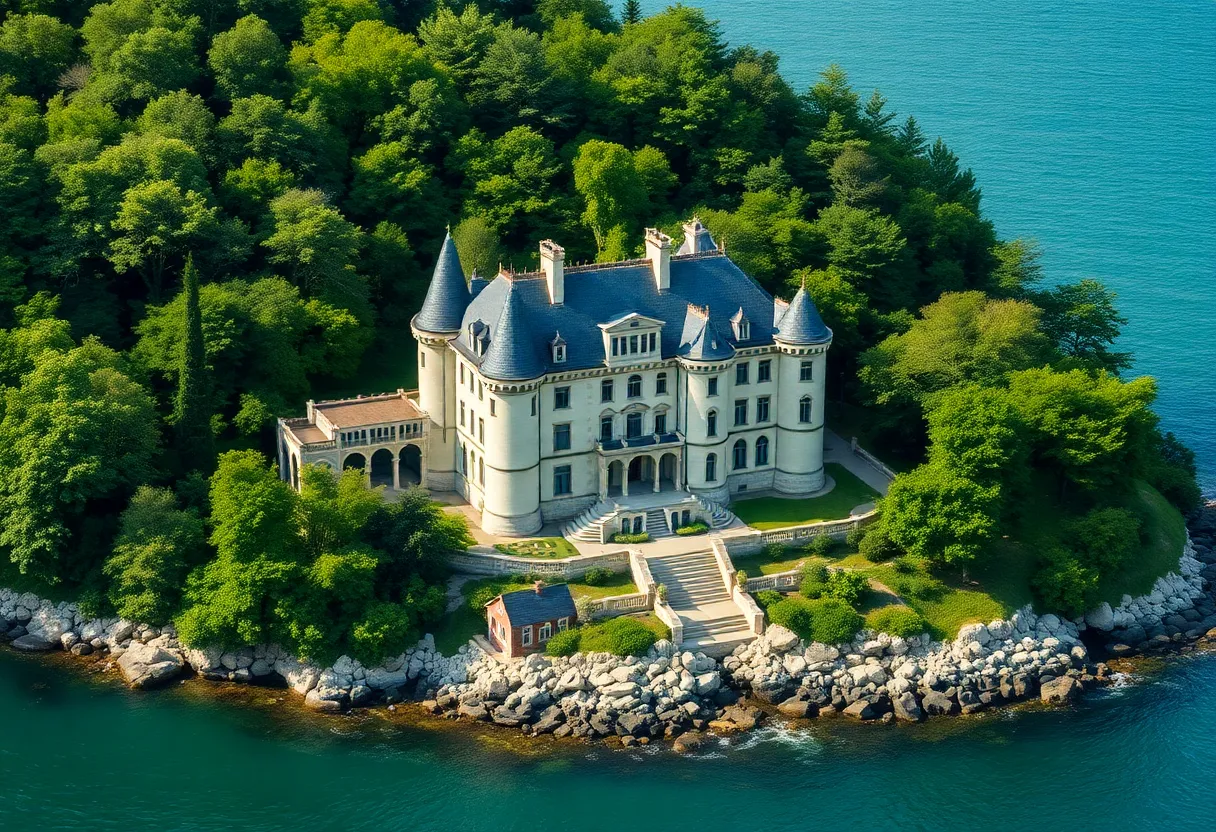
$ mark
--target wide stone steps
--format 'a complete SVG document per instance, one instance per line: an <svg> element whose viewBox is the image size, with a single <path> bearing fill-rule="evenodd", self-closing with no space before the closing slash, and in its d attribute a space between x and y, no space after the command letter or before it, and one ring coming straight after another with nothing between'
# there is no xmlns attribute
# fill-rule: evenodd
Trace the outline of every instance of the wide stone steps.
<svg viewBox="0 0 1216 832"><path fill-rule="evenodd" d="M665 510L661 508L651 509L646 512L646 530L649 534L652 540L668 538L675 536L668 528L667 514Z"/></svg>
<svg viewBox="0 0 1216 832"><path fill-rule="evenodd" d="M684 624L684 635L685 639L743 631L748 629L746 619L742 614L704 621L690 620Z"/></svg>
<svg viewBox="0 0 1216 832"><path fill-rule="evenodd" d="M683 647L717 657L725 656L739 644L750 642L754 637L746 618L734 603L712 550L648 558L647 562L654 580L666 587L668 604L681 620L683 631Z"/></svg>

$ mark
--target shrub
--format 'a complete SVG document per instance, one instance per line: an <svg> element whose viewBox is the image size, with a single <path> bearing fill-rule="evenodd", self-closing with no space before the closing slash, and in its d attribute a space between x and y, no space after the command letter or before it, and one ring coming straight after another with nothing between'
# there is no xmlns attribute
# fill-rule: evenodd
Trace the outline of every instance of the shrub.
<svg viewBox="0 0 1216 832"><path fill-rule="evenodd" d="M770 543L764 545L760 553L763 560L770 562L780 560L785 557L786 547L780 543Z"/></svg>
<svg viewBox="0 0 1216 832"><path fill-rule="evenodd" d="M922 559L912 555L903 555L894 559L893 566L896 571L902 574L910 574L923 573L927 571L927 562Z"/></svg>
<svg viewBox="0 0 1216 832"><path fill-rule="evenodd" d="M939 600L946 594L947 588L945 584L929 575L922 572L898 576L892 583L892 587L900 596L930 601Z"/></svg>
<svg viewBox="0 0 1216 832"><path fill-rule="evenodd" d="M865 529L858 527L848 531L845 538L846 546L851 550L858 550L862 541L866 534Z"/></svg>
<svg viewBox="0 0 1216 832"><path fill-rule="evenodd" d="M894 636L907 637L921 634L927 630L927 624L921 615L909 607L898 605L890 605L874 610L865 616L865 623L868 628Z"/></svg>
<svg viewBox="0 0 1216 832"><path fill-rule="evenodd" d="M497 582L480 587L470 593L467 599L468 606L476 612L480 613L484 611L485 606L502 592L506 584Z"/></svg>
<svg viewBox="0 0 1216 832"><path fill-rule="evenodd" d="M569 656L578 652L581 639L581 628L572 628L558 633L551 637L546 646L546 655L555 657L560 656Z"/></svg>
<svg viewBox="0 0 1216 832"><path fill-rule="evenodd" d="M802 577L799 588L800 594L809 599L821 598L827 592L829 573L825 565L818 563L808 563L802 567Z"/></svg>
<svg viewBox="0 0 1216 832"><path fill-rule="evenodd" d="M902 553L899 547L895 544L882 526L878 525L870 528L864 535L858 548L860 553L869 560L873 562L884 562L896 557Z"/></svg>
<svg viewBox="0 0 1216 832"><path fill-rule="evenodd" d="M616 618L597 624L582 627L579 648L582 652L608 652L620 656L632 655L640 656L646 653L656 640L655 633L637 620L629 618Z"/></svg>
<svg viewBox="0 0 1216 832"><path fill-rule="evenodd" d="M806 546L806 551L810 554L820 556L826 556L836 544L832 537L826 534L819 534L812 538Z"/></svg>
<svg viewBox="0 0 1216 832"><path fill-rule="evenodd" d="M574 604L579 621L586 622L591 620L594 603L593 599L585 595L580 595L575 597Z"/></svg>
<svg viewBox="0 0 1216 832"><path fill-rule="evenodd" d="M617 532L612 535L610 542L624 544L637 544L649 542L650 538L649 534L645 532L635 534L629 533Z"/></svg>
<svg viewBox="0 0 1216 832"><path fill-rule="evenodd" d="M744 570L737 570L736 575L736 581L739 586L745 587L749 577L748 573Z"/></svg>
<svg viewBox="0 0 1216 832"><path fill-rule="evenodd" d="M1124 508L1096 508L1071 524L1069 537L1082 563L1103 572L1117 570L1139 546L1141 522L1133 513Z"/></svg>
<svg viewBox="0 0 1216 832"><path fill-rule="evenodd" d="M838 570L830 573L827 583L826 595L840 600L855 607L870 587L867 578L861 573Z"/></svg>
<svg viewBox="0 0 1216 832"><path fill-rule="evenodd" d="M763 609L767 610L773 605L781 601L784 597L781 593L775 590L768 589L759 591L754 594L754 598L757 604Z"/></svg>
<svg viewBox="0 0 1216 832"><path fill-rule="evenodd" d="M665 583L660 583L656 585L656 593L659 599L660 600L666 602L668 595L668 589Z"/></svg>
<svg viewBox="0 0 1216 832"><path fill-rule="evenodd" d="M676 534L682 536L689 536L703 534L709 531L709 527L704 521L697 521L681 526L676 529Z"/></svg>
<svg viewBox="0 0 1216 832"><path fill-rule="evenodd" d="M1042 564L1032 580L1033 589L1043 605L1050 609L1061 611L1070 616L1079 615L1091 607L1094 601L1098 582L1097 570L1083 564L1074 553L1059 547L1046 551Z"/></svg>
<svg viewBox="0 0 1216 832"><path fill-rule="evenodd" d="M582 583L591 586L601 586L609 582L613 577L615 573L611 570L601 567L596 567L590 569L585 572L582 579Z"/></svg>
<svg viewBox="0 0 1216 832"><path fill-rule="evenodd" d="M770 621L785 627L807 640L835 644L850 640L862 626L863 620L853 608L839 599L829 598L814 600L791 596L771 604L767 609Z"/></svg>

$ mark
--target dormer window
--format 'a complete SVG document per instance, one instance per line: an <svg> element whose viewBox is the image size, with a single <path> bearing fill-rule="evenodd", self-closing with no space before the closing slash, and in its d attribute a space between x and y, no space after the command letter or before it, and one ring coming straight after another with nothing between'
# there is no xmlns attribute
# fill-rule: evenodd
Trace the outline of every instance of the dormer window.
<svg viewBox="0 0 1216 832"><path fill-rule="evenodd" d="M484 322L478 320L469 324L468 331L470 346L477 356L484 356L489 344L489 328Z"/></svg>
<svg viewBox="0 0 1216 832"><path fill-rule="evenodd" d="M732 327L736 342L742 342L750 339L750 324L741 307L740 307L731 320Z"/></svg>
<svg viewBox="0 0 1216 832"><path fill-rule="evenodd" d="M567 350L567 345L565 341L562 337L559 332L551 343L552 357L553 364L562 364L566 362Z"/></svg>

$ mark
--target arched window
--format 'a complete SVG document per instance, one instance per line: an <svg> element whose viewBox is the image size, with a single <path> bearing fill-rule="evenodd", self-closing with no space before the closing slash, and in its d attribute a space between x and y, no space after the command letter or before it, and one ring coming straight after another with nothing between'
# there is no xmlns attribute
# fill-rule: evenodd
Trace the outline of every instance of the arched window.
<svg viewBox="0 0 1216 832"><path fill-rule="evenodd" d="M744 439L740 439L733 445L733 454L732 465L733 469L745 469L747 466L747 445Z"/></svg>
<svg viewBox="0 0 1216 832"><path fill-rule="evenodd" d="M705 478L706 482L711 483L716 481L716 454L711 453L706 457L705 468Z"/></svg>
<svg viewBox="0 0 1216 832"><path fill-rule="evenodd" d="M769 439L765 436L761 436L756 440L755 447L755 466L760 467L768 464L769 452Z"/></svg>
<svg viewBox="0 0 1216 832"><path fill-rule="evenodd" d="M478 461L479 470L479 478L480 484L484 486L485 482L485 474L484 457Z"/></svg>
<svg viewBox="0 0 1216 832"><path fill-rule="evenodd" d="M467 470L468 472L467 463L468 465L467 457L468 455L467 448L462 448L461 455L461 471L467 478Z"/></svg>
<svg viewBox="0 0 1216 832"><path fill-rule="evenodd" d="M808 395L800 397L799 404L799 421L802 423L811 423L812 398Z"/></svg>
<svg viewBox="0 0 1216 832"><path fill-rule="evenodd" d="M716 410L710 410L707 416L707 436L717 436L717 417L718 415Z"/></svg>
<svg viewBox="0 0 1216 832"><path fill-rule="evenodd" d="M640 375L633 375L629 377L627 384L627 398L633 398L642 396L642 379Z"/></svg>
<svg viewBox="0 0 1216 832"><path fill-rule="evenodd" d="M636 438L642 436L643 416L641 412L632 412L627 414L626 421L626 438Z"/></svg>

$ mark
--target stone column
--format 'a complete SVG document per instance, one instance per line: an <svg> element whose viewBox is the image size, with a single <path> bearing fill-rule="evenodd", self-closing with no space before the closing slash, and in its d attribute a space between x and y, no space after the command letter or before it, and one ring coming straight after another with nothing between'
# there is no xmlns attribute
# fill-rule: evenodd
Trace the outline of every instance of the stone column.
<svg viewBox="0 0 1216 832"><path fill-rule="evenodd" d="M673 480L674 486L677 491L681 490L683 486L681 479L682 461L682 450L676 453L673 474Z"/></svg>
<svg viewBox="0 0 1216 832"><path fill-rule="evenodd" d="M631 460L626 460L622 458L622 480L621 489L622 497L627 497L629 494L629 473Z"/></svg>
<svg viewBox="0 0 1216 832"><path fill-rule="evenodd" d="M608 468L603 458L601 456L598 462L599 476L599 500L604 502L607 498L609 489L609 481Z"/></svg>
<svg viewBox="0 0 1216 832"><path fill-rule="evenodd" d="M400 462L401 452L400 449L392 454L392 486L394 490L400 490Z"/></svg>
<svg viewBox="0 0 1216 832"><path fill-rule="evenodd" d="M651 456L652 466L653 492L658 493L661 488L661 473L659 461L656 457Z"/></svg>

